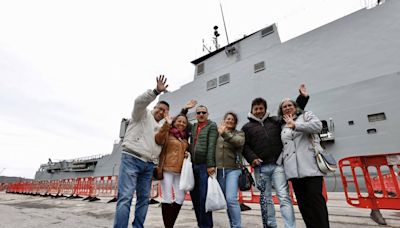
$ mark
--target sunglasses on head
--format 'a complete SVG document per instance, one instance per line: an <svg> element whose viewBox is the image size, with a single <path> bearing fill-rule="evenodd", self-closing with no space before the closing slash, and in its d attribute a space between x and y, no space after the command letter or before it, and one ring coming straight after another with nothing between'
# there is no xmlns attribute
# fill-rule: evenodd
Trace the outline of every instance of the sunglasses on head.
<svg viewBox="0 0 400 228"><path fill-rule="evenodd" d="M200 111L196 113L198 114L197 115L203 114L204 115L208 113L204 111Z"/></svg>

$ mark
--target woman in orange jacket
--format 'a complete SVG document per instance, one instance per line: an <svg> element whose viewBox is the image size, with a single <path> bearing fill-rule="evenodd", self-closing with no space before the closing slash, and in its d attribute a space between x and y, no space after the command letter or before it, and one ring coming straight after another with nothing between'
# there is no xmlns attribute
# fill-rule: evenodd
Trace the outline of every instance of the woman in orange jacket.
<svg viewBox="0 0 400 228"><path fill-rule="evenodd" d="M185 191L179 190L180 175L186 151L189 145L187 140L188 136L186 129L188 125L188 120L185 114L179 114L173 119L169 116L165 117L165 122L159 131L155 136L156 143L163 146L163 150L161 153L159 167L162 167L163 173L163 179L161 180L162 200L161 206L164 225L167 228L173 227L183 203L185 195ZM173 197L173 191L174 192L175 200Z"/></svg>

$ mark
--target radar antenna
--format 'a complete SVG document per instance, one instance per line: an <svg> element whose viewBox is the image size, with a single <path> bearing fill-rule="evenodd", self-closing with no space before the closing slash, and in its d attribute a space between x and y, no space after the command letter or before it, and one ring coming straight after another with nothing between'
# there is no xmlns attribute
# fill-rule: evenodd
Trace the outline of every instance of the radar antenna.
<svg viewBox="0 0 400 228"><path fill-rule="evenodd" d="M213 40L216 50L217 50L219 49L218 38L220 35L218 32L218 26L215 25L213 28L214 30L214 35Z"/></svg>

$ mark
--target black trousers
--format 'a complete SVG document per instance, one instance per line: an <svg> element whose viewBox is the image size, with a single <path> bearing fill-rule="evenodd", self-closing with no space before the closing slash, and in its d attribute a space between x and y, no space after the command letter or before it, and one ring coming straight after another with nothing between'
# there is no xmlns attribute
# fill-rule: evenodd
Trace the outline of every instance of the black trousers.
<svg viewBox="0 0 400 228"><path fill-rule="evenodd" d="M329 228L328 209L327 211L326 201L322 193L322 189L323 177L307 177L303 178L296 178L290 179L295 193L299 209L301 213L307 228Z"/></svg>

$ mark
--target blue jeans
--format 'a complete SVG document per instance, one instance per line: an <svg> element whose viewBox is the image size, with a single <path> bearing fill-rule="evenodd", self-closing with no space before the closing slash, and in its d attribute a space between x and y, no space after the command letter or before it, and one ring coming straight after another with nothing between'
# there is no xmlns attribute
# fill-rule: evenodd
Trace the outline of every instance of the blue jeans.
<svg viewBox="0 0 400 228"><path fill-rule="evenodd" d="M206 212L205 208L205 204L207 193L208 185L208 181L207 164L193 164L193 169L195 184L194 189L190 193L198 225L198 227L203 228L209 228L213 227L212 212Z"/></svg>
<svg viewBox="0 0 400 228"><path fill-rule="evenodd" d="M134 228L142 228L147 214L150 194L152 177L153 170L155 166L153 162L145 162L133 156L122 153L118 181L118 199L116 207L116 211L114 221L114 228L127 228L128 226L131 205L134 193L136 192L137 201L135 207L135 214L133 224L132 224Z"/></svg>
<svg viewBox="0 0 400 228"><path fill-rule="evenodd" d="M277 227L274 204L272 198L272 185L274 186L280 203L280 208L281 214L284 220L285 228L290 228L295 227L295 220L294 211L291 199L289 194L288 183L285 175L283 166L278 165L274 164L264 164L259 166L255 167L254 171L257 188L260 190L260 203L263 223L265 227Z"/></svg>
<svg viewBox="0 0 400 228"><path fill-rule="evenodd" d="M225 196L227 204L227 211L230 223L231 228L241 228L241 211L240 206L238 200L238 182L241 171L240 169L217 169L217 178L223 192Z"/></svg>

